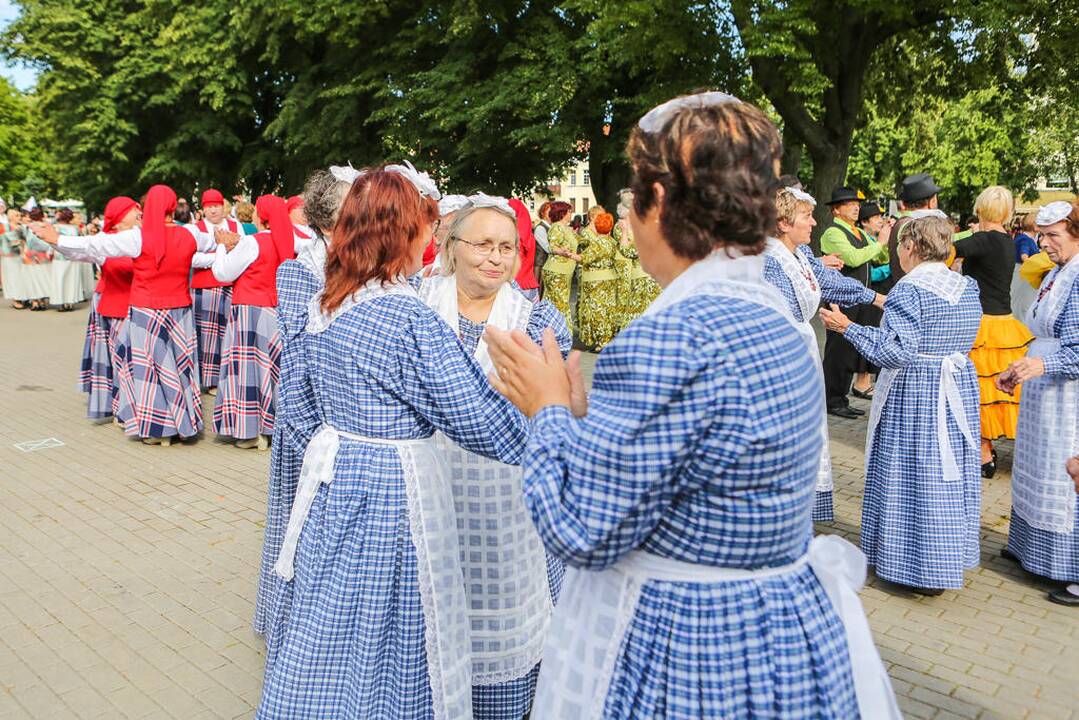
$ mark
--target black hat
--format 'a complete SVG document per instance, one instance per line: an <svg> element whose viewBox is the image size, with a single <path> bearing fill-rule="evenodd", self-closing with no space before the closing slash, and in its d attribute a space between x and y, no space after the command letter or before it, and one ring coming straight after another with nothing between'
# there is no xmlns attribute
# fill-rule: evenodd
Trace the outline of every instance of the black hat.
<svg viewBox="0 0 1079 720"><path fill-rule="evenodd" d="M898 195L900 200L904 202L915 202L933 197L939 193L943 188L936 185L931 175L927 173L917 173L904 178L901 184Z"/></svg>
<svg viewBox="0 0 1079 720"><path fill-rule="evenodd" d="M859 213L858 222L864 222L873 217L884 214L882 208L875 202L866 202L861 205Z"/></svg>
<svg viewBox="0 0 1079 720"><path fill-rule="evenodd" d="M859 201L864 199L864 195L852 188L843 186L835 189L832 193L830 200L826 204L829 206L852 201Z"/></svg>

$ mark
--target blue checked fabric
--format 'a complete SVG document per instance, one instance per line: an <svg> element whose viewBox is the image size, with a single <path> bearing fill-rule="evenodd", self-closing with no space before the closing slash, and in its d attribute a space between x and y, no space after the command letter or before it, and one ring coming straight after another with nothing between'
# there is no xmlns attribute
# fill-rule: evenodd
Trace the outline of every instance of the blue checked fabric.
<svg viewBox="0 0 1079 720"><path fill-rule="evenodd" d="M273 616L284 628L267 671L257 718L381 719L426 720L432 712L415 552L410 533L405 485L395 448L342 438L332 484L321 486L299 540L294 578L277 598ZM527 425L521 415L489 386L480 367L466 355L450 329L416 297L393 295L367 301L342 314L324 333L304 336L305 372L310 379L321 420L343 431L368 437L416 439L430 436L437 429L466 449L510 463L519 463L527 438Z"/></svg>
<svg viewBox="0 0 1079 720"><path fill-rule="evenodd" d="M603 569L635 549L692 563L739 568L765 568L790 563L804 554L812 532L811 515L822 438L814 429L823 414L823 391L799 333L774 310L733 297L695 296L631 324L599 355L587 417L576 421L564 407L546 408L536 416L525 462L525 494L534 520L548 550L575 567ZM647 582L615 663L604 718L785 718L858 717L843 627L810 568L780 578L714 584Z"/></svg>
<svg viewBox="0 0 1079 720"><path fill-rule="evenodd" d="M864 286L856 280L845 276L836 270L825 267L821 261L813 255L808 246L800 246L796 249L808 260L821 290L822 301L826 303L834 303L842 307L872 303L876 296L875 292ZM766 255L764 259L763 279L778 289L788 304L795 319L808 323L812 318L804 318L790 280L776 259Z"/></svg>
<svg viewBox="0 0 1079 720"><path fill-rule="evenodd" d="M918 356L970 352L981 318L978 286L971 279L956 306L911 283L898 283L889 294L880 328L851 325L845 337L870 362L884 368L902 368L888 393L875 436L867 442L873 458L867 463L860 546L879 577L902 584L930 588L962 588L964 570L978 566L981 485L979 449L968 446L953 418L949 418L949 437L962 478L959 482L944 482L937 436L937 413L941 359ZM969 363L955 376L969 426L976 436L980 426L978 381L973 365Z"/></svg>

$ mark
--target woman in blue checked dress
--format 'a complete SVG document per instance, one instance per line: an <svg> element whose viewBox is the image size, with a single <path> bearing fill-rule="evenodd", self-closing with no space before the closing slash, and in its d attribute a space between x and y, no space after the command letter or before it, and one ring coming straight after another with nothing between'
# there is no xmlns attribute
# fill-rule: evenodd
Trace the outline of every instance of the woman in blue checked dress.
<svg viewBox="0 0 1079 720"><path fill-rule="evenodd" d="M809 247L812 230L816 223L812 215L816 202L812 196L794 188L783 188L776 195L777 221L777 238L768 240L764 255L764 278L783 295L814 359L820 366L820 355L817 337L810 323L821 301L847 306L872 303L883 304L884 298L855 280L844 276L815 257ZM823 442L812 516L815 522L830 522L834 520L832 471L826 421L822 426Z"/></svg>
<svg viewBox="0 0 1079 720"><path fill-rule="evenodd" d="M1027 357L1012 363L997 379L998 388L1012 394L1023 383L1018 423L1012 483L1012 511L1006 556L1019 561L1026 570L1062 583L1049 593L1049 601L1068 606L1079 606L1079 501L1065 466L1079 451L1079 203L1054 202L1042 207L1037 218L1042 247L1056 266L1044 278L1025 319L1035 338Z"/></svg>
<svg viewBox="0 0 1079 720"><path fill-rule="evenodd" d="M327 240L332 232L342 200L351 186L351 180L337 179L331 171L319 170L308 179L304 192L305 210L316 236L313 242L299 252L296 260L285 261L277 270L276 285L278 298L277 321L282 345L277 400L277 412L271 449L266 522L253 625L256 633L266 635L268 668L272 663L285 618L274 618L271 613L285 584L272 570L278 557L297 486L305 447L319 424L312 393L306 380L302 332L307 322L309 301L323 287Z"/></svg>
<svg viewBox="0 0 1079 720"><path fill-rule="evenodd" d="M825 416L821 378L780 295L763 280L760 252L774 221L774 163L780 148L777 131L759 110L721 93L707 93L668 102L643 116L630 141L635 206L630 217L643 268L664 288L661 295L599 355L591 392L586 398L575 354L564 367L552 337L546 337L541 355L522 334L486 330L499 389L532 418L533 430L523 466L525 498L546 547L570 565L548 637L532 715L543 719L762 718L898 718L898 709L854 591L864 577L864 560L854 547L835 536L811 538L811 509L822 439L817 429ZM851 669L854 662L864 674L858 686ZM715 198L713 207L696 198Z"/></svg>
<svg viewBox="0 0 1079 720"><path fill-rule="evenodd" d="M978 566L981 499L978 378L968 355L982 318L977 283L950 271L944 264L951 250L952 227L946 219L929 217L914 221L904 229L899 246L900 263L907 274L889 293L879 329L853 324L836 309L820 311L828 328L842 334L868 361L882 368L873 402L866 442L866 476L860 544L877 576L922 594L937 595L945 589L963 588L963 571Z"/></svg>
<svg viewBox="0 0 1079 720"><path fill-rule="evenodd" d="M327 261L325 288L314 298L304 340L305 366L322 426L307 446L297 495L275 570L290 583L288 615L273 664L268 669L257 717L461 719L472 717L470 635L452 494L432 436L437 429L470 451L509 463L518 463L528 434L524 418L486 384L482 369L463 353L453 333L401 278L417 271L438 210L431 198L420 195L404 174L376 169L357 179L345 200Z"/></svg>
<svg viewBox="0 0 1079 720"><path fill-rule="evenodd" d="M530 709L538 675L538 662L553 604L557 601L565 568L560 561L545 552L522 501L520 469L485 459L452 446L445 449L454 481L455 496L462 499L479 495L509 497L511 502L497 506L463 504L458 526L497 528L497 535L466 532L466 546L499 546L498 558L486 557L481 564L466 560L466 576L499 582L470 590L470 605L483 611L486 618L515 623L522 631L512 651L485 652L474 643L472 702L474 720L521 720ZM562 314L549 302L532 303L511 283L519 244L514 212L504 199L478 195L456 213L441 252L443 274L426 278L419 287L420 296L455 331L464 348L487 372L494 371L482 334L487 326L522 329L534 341L539 342L546 327L554 331L561 354L567 354L573 341Z"/></svg>

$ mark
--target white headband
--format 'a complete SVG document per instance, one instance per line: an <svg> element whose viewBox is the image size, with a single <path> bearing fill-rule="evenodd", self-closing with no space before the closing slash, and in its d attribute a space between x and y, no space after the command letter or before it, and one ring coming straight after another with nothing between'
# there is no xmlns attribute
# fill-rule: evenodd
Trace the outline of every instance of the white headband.
<svg viewBox="0 0 1079 720"><path fill-rule="evenodd" d="M438 204L440 215L443 217L451 213L456 212L468 206L469 202L469 198L464 195L454 194L456 195L445 195L440 199Z"/></svg>
<svg viewBox="0 0 1079 720"><path fill-rule="evenodd" d="M442 196L438 189L436 184L426 172L417 171L410 162L405 161L404 165L387 165L384 169L389 172L394 172L403 176L413 184L421 196L430 198L436 201L440 200Z"/></svg>
<svg viewBox="0 0 1079 720"><path fill-rule="evenodd" d="M638 122L639 129L647 133L652 134L660 131L676 113L687 108L701 108L741 101L737 98L727 93L715 91L710 91L691 95L676 97L657 106L644 115Z"/></svg>
<svg viewBox="0 0 1079 720"><path fill-rule="evenodd" d="M1073 208L1072 204L1066 201L1054 201L1040 208L1037 214L1035 222L1037 226L1046 227L1062 221L1069 217Z"/></svg>
<svg viewBox="0 0 1079 720"><path fill-rule="evenodd" d="M812 207L816 207L817 203L814 197L808 193L795 187L785 187L780 191L789 193L798 201L809 203Z"/></svg>
<svg viewBox="0 0 1079 720"><path fill-rule="evenodd" d="M944 219L948 219L948 216L942 211L938 209L920 209L912 212L909 216L913 219L918 219L932 217Z"/></svg>
<svg viewBox="0 0 1079 720"><path fill-rule="evenodd" d="M330 166L329 171L335 179L341 182L353 183L364 174L364 171L355 169L349 161L348 166Z"/></svg>
<svg viewBox="0 0 1079 720"><path fill-rule="evenodd" d="M488 208L493 209L507 215L516 221L516 214L506 198L498 196L492 196L479 192L467 198L470 205L475 208Z"/></svg>

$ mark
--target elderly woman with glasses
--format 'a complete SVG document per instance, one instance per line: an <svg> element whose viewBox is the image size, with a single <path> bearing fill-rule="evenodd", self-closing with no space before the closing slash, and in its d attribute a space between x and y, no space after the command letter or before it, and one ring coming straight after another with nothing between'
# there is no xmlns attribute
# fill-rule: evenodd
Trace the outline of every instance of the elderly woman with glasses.
<svg viewBox="0 0 1079 720"><path fill-rule="evenodd" d="M547 555L524 506L520 468L488 459L454 445L443 437L442 444L450 469L454 493L466 517L461 518L459 526L484 529L470 531L463 540L468 547L497 548L497 556L466 559L466 571L474 586L469 598L474 607L481 607L487 623L522 628L510 661L501 660L501 677L477 665L478 653L474 645L473 710L475 720L516 720L527 714L532 701L547 624L565 572L560 561ZM452 328L465 350L488 372L494 371L482 333L489 326L505 330L520 329L538 343L547 327L555 333L561 354L569 353L573 338L560 312L549 302L532 303L513 283L519 255L519 227L512 207L505 199L479 195L470 197L468 206L457 212L447 232L442 251L442 273L423 279L418 294ZM469 498L501 498L510 504L468 503Z"/></svg>
<svg viewBox="0 0 1079 720"><path fill-rule="evenodd" d="M964 572L979 563L980 476L978 376L968 356L982 319L977 282L953 272L944 264L952 250L952 225L945 218L925 217L907 223L900 231L898 257L905 274L888 294L879 329L853 323L835 307L820 310L827 329L843 335L866 359L882 368L872 405L866 443L866 474L860 546L879 577L922 595L939 595L945 589L962 589Z"/></svg>

